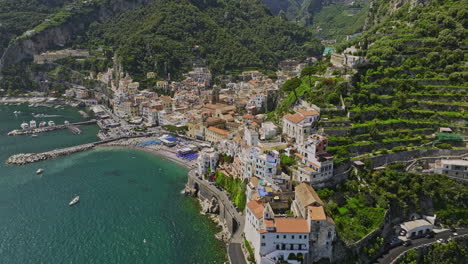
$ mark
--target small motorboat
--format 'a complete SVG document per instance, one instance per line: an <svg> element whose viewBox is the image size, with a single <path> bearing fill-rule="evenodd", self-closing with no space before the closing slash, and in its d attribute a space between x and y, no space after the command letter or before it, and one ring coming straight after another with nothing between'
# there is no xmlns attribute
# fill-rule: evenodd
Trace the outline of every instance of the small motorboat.
<svg viewBox="0 0 468 264"><path fill-rule="evenodd" d="M69 206L75 205L75 204L79 202L79 196L76 196L71 202L70 200Z"/></svg>
<svg viewBox="0 0 468 264"><path fill-rule="evenodd" d="M37 174L41 174L44 170L41 168L39 168L36 172Z"/></svg>
<svg viewBox="0 0 468 264"><path fill-rule="evenodd" d="M32 134L31 137L34 138L38 137L38 135L36 134Z"/></svg>

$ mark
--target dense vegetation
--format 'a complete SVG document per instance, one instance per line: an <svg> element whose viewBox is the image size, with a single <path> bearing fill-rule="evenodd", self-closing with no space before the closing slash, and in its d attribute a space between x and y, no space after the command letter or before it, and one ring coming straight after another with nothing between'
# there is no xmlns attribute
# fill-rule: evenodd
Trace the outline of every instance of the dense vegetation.
<svg viewBox="0 0 468 264"><path fill-rule="evenodd" d="M22 34L26 31L41 23L48 15L58 11L63 5L70 1L64 0L0 0L0 57L6 47L11 39Z"/></svg>
<svg viewBox="0 0 468 264"><path fill-rule="evenodd" d="M449 149L463 146L459 135L448 138L435 137L438 127L451 127L456 133L463 134L468 123L468 106L465 102L468 98L468 75L466 69L466 27L468 19L466 1L431 1L425 6L411 7L409 1L399 9L390 10L385 1L377 2L372 11L386 10L387 14L375 14L376 25L366 32L358 39L341 47L339 52L352 45L356 46L358 50L353 55L366 56L369 62L357 67L357 72L352 80L341 76L352 73L349 69L329 68L316 69L325 64L322 62L308 72L303 72L300 83L295 80L294 87L287 83L283 87L285 98L275 112L268 115L273 120L278 119L293 106L302 100L322 108L321 114L322 120L320 125L329 136L330 142L329 152L335 156L335 165L339 166L353 159L404 151L420 148L436 148ZM343 103L346 109L342 109Z"/></svg>
<svg viewBox="0 0 468 264"><path fill-rule="evenodd" d="M464 226L468 224L468 199L467 186L443 175L426 175L401 172L389 168L383 171L363 171L356 175L352 174L346 182L338 186L335 190L329 189L323 189L318 191L319 196L326 202L326 210L333 218L336 224L339 235L346 241L356 241L382 224L385 211L389 210L390 215L397 215L401 217L408 216L412 213L431 215L436 214L441 223L446 226Z"/></svg>
<svg viewBox="0 0 468 264"><path fill-rule="evenodd" d="M416 249L408 250L403 257L395 263L402 264L430 264L434 263L441 264L460 264L465 263L468 258L468 250L466 246L466 241L453 240L447 243L435 243L430 246L429 254L419 255Z"/></svg>
<svg viewBox="0 0 468 264"><path fill-rule="evenodd" d="M319 37L327 40L334 39L338 41L343 41L346 36L350 36L362 32L369 9L368 8L368 4L364 1L357 1L352 5L333 4L323 7L313 18L313 27L319 29L317 33Z"/></svg>
<svg viewBox="0 0 468 264"><path fill-rule="evenodd" d="M214 73L222 73L229 70L252 66L263 69L274 69L279 61L288 58L305 57L311 55L318 55L321 51L321 47L313 38L310 32L292 23L287 22L271 15L264 5L257 1L238 1L214 0L210 1L182 0L171 1L167 0L158 0L143 8L131 11L102 24L94 23L88 35L88 45L95 47L106 45L114 47L122 61L125 70L129 72L138 80L144 78L147 72L156 72L159 77L167 78L170 74L174 79L192 67L192 63L204 59Z"/></svg>
<svg viewBox="0 0 468 264"><path fill-rule="evenodd" d="M227 191L230 195L231 200L232 200L238 209L241 213L244 209L247 201L246 192L247 183L239 178L234 179L233 177L225 175L222 171L217 171L215 174L215 182Z"/></svg>
<svg viewBox="0 0 468 264"><path fill-rule="evenodd" d="M271 11L273 14L277 15L282 18L287 20L294 21L302 25L310 25L312 21L313 14L319 11L322 4L322 0L261 0Z"/></svg>

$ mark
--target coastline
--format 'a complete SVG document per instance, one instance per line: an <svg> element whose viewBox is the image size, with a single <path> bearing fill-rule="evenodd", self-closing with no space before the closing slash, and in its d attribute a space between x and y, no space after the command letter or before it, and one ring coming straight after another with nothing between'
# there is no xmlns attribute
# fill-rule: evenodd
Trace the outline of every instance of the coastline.
<svg viewBox="0 0 468 264"><path fill-rule="evenodd" d="M105 145L100 145L95 147L96 149L101 148L124 148L143 151L157 156L164 159L167 159L178 164L179 165L185 168L189 171L195 168L196 168L196 166L193 162L189 162L182 160L177 157L172 153L167 151L164 149L159 149L144 147L140 147L117 142L112 142L114 143L103 144Z"/></svg>
<svg viewBox="0 0 468 264"><path fill-rule="evenodd" d="M196 164L192 162L188 162L180 159L173 154L164 149L158 149L146 147L140 147L120 142L114 142L104 145L97 146L96 148L123 148L143 151L152 154L161 158L169 160L176 163L181 166L185 168L189 171L196 168ZM215 225L221 229L214 237L218 240L224 243L228 243L231 236L226 225L220 221L217 214L206 212L206 200L203 200L199 197L192 197L197 200L200 206L200 214L206 217L212 221Z"/></svg>

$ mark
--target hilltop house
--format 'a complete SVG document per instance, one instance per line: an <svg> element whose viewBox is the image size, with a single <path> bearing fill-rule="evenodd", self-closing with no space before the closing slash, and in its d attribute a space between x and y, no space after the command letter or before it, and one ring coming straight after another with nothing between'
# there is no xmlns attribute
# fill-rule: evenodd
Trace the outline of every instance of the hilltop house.
<svg viewBox="0 0 468 264"><path fill-rule="evenodd" d="M320 115L316 110L305 110L301 109L294 114L286 114L283 118L283 134L292 139L295 139L296 143L300 144L304 144L304 138L312 133L316 130Z"/></svg>
<svg viewBox="0 0 468 264"><path fill-rule="evenodd" d="M302 161L300 165L297 169L293 170L293 180L300 182L306 182L317 187L323 187L333 176L333 156L327 153L328 142L328 138L315 134L310 136L309 136L303 144L298 146L298 153L294 154Z"/></svg>

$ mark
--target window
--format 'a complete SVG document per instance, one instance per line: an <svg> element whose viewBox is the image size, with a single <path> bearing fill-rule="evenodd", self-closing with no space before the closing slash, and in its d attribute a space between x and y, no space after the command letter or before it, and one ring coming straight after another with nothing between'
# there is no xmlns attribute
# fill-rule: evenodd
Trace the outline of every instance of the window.
<svg viewBox="0 0 468 264"><path fill-rule="evenodd" d="M262 235L262 239L265 239L265 235Z"/></svg>
<svg viewBox="0 0 468 264"><path fill-rule="evenodd" d="M277 235L276 238L279 239L279 235Z"/></svg>
<svg viewBox="0 0 468 264"><path fill-rule="evenodd" d="M293 239L296 237L293 235L290 237Z"/></svg>
<svg viewBox="0 0 468 264"><path fill-rule="evenodd" d="M283 238L286 239L286 235L284 235Z"/></svg>
<svg viewBox="0 0 468 264"><path fill-rule="evenodd" d="M299 239L302 239L302 237L303 236L299 235Z"/></svg>
<svg viewBox="0 0 468 264"><path fill-rule="evenodd" d="M261 246L266 246L266 244L265 243L261 243Z"/></svg>
<svg viewBox="0 0 468 264"><path fill-rule="evenodd" d="M280 245L278 243L276 246L277 251L278 250L280 249Z"/></svg>

